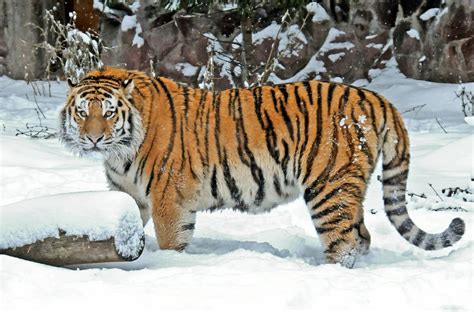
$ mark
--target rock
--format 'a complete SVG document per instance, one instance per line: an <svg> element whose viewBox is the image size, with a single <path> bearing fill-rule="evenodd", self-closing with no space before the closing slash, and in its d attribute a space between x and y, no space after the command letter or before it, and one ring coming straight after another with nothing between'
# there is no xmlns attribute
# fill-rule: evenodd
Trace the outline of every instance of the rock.
<svg viewBox="0 0 474 312"><path fill-rule="evenodd" d="M428 15L424 15L431 7L414 7L405 2L405 18L398 22L393 32L394 52L401 72L410 77L427 80L443 82L473 81L473 66L474 52L472 46L474 35L474 8L469 5L469 1L452 1L446 1L445 7L439 7ZM410 31L413 35L416 31L419 36L410 36Z"/></svg>

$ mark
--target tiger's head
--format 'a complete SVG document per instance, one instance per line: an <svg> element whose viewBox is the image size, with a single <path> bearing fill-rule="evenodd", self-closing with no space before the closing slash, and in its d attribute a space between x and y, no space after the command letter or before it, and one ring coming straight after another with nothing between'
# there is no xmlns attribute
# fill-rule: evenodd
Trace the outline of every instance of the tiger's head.
<svg viewBox="0 0 474 312"><path fill-rule="evenodd" d="M68 81L70 88L67 100L60 114L60 138L70 149L80 155L84 155L93 152L99 152L107 158L114 157L124 160L133 158L143 140L144 136L140 114L133 104L132 93L134 86L133 79L116 79L112 77L104 77L89 75L76 85Z"/></svg>

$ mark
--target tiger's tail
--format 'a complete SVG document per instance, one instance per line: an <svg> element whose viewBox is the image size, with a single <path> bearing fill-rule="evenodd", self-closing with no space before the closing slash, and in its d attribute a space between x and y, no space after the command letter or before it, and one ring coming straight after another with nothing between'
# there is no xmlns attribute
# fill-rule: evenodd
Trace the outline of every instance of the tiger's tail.
<svg viewBox="0 0 474 312"><path fill-rule="evenodd" d="M406 206L405 196L409 167L409 147L408 134L405 128L399 113L389 103L385 132L382 149L383 155L383 171L382 175L383 191L383 196L385 211L390 221L395 227L402 237L414 245L426 250L435 250L444 248L452 245L461 239L465 231L465 224L463 220L459 218L453 219L447 229L440 233L436 234L427 233L416 226L408 214Z"/></svg>

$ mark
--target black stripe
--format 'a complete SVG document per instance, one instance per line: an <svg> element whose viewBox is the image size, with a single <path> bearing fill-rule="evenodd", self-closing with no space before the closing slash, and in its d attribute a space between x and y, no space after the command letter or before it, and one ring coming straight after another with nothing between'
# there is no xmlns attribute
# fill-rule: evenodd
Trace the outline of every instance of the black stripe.
<svg viewBox="0 0 474 312"><path fill-rule="evenodd" d="M308 141L309 119L308 112L305 101L303 101L298 92L299 89L297 85L294 88L294 92L295 98L297 105L301 112L304 118L304 139L301 147L299 156L298 161L298 168L297 177L299 180L299 178L301 174L301 163Z"/></svg>
<svg viewBox="0 0 474 312"><path fill-rule="evenodd" d="M146 195L147 197L150 193L152 183L154 179L154 171L155 163L154 161L152 168L151 167L150 177L147 184L146 189Z"/></svg>
<svg viewBox="0 0 474 312"><path fill-rule="evenodd" d="M236 121L236 132L237 140L239 143L239 154L243 163L250 167L252 176L258 187L254 201L255 205L259 206L262 202L265 196L265 181L263 171L257 164L254 155L248 146L248 136L245 129L244 122L244 118L242 110L242 105L241 100L239 95L238 102L238 109L239 115Z"/></svg>
<svg viewBox="0 0 474 312"><path fill-rule="evenodd" d="M164 200L165 195L168 194L168 188L170 184L173 174L170 172L169 171L164 188L162 189L161 196L159 202L163 202ZM183 197L182 193L180 189L178 189L178 184L174 183L175 190L180 197L182 197L179 199L183 199ZM174 160L172 160L171 163L170 167L172 168L173 166Z"/></svg>
<svg viewBox="0 0 474 312"><path fill-rule="evenodd" d="M217 173L216 166L214 166L212 175L211 180L211 192L214 198L218 199L218 194L217 177Z"/></svg>
<svg viewBox="0 0 474 312"><path fill-rule="evenodd" d="M327 228L319 227L315 227L316 230L318 234L321 234L334 231L337 228L335 227L325 227Z"/></svg>
<svg viewBox="0 0 474 312"><path fill-rule="evenodd" d="M318 97L318 101L316 105L317 114L316 127L316 134L315 139L312 144L307 160L306 165L306 172L302 183L306 183L312 171L313 163L316 158L318 154L319 149L322 137L322 106L320 102L321 87L322 83L318 83L317 90Z"/></svg>
<svg viewBox="0 0 474 312"><path fill-rule="evenodd" d="M327 83L329 84L328 89L327 95L328 115L331 115L332 97L333 99L334 94L337 84L333 83Z"/></svg>
<svg viewBox="0 0 474 312"><path fill-rule="evenodd" d="M424 239L426 235L426 233L424 231L420 230L419 229L417 234L411 243L415 245L416 246L420 246Z"/></svg>
<svg viewBox="0 0 474 312"><path fill-rule="evenodd" d="M401 207L396 209L386 211L386 215L390 218L392 216L399 216L406 215L407 213L406 207L404 206Z"/></svg>
<svg viewBox="0 0 474 312"><path fill-rule="evenodd" d="M281 114L284 120L286 126L290 135L291 140L294 141L294 131L292 122L290 118L286 109L286 105L281 102L283 101L279 100L281 109ZM272 96L274 96L274 90L272 90Z"/></svg>
<svg viewBox="0 0 474 312"><path fill-rule="evenodd" d="M124 174L126 174L129 170L132 164L132 161L131 160L127 160L124 165Z"/></svg>
<svg viewBox="0 0 474 312"><path fill-rule="evenodd" d="M189 148L187 151L188 157L188 161L191 174L193 178L193 179L197 180L198 178L197 174L195 172L193 167L190 153Z"/></svg>
<svg viewBox="0 0 474 312"><path fill-rule="evenodd" d="M273 182L275 190L277 194L277 195L281 197L282 196L282 192L280 182L278 176L275 174L273 178Z"/></svg>
<svg viewBox="0 0 474 312"><path fill-rule="evenodd" d="M335 188L324 196L320 201L314 204L312 209L315 210L317 209L329 200L335 196L340 196L341 198L345 198L349 195L353 197L358 200L362 200L362 192L356 184L350 183L345 183L340 186ZM343 192L345 193L347 194L343 194Z"/></svg>
<svg viewBox="0 0 474 312"><path fill-rule="evenodd" d="M297 125L296 140L294 146L296 147L294 151L293 160L293 174L295 177L296 173L297 161L297 156L299 152L301 137L301 123L298 115L296 115L296 127Z"/></svg>
<svg viewBox="0 0 474 312"><path fill-rule="evenodd" d="M402 202L404 203L405 199L405 194L401 194L394 198L395 197L385 197L383 198L385 206L386 205L391 205L396 204Z"/></svg>
<svg viewBox="0 0 474 312"><path fill-rule="evenodd" d="M185 149L184 138L184 128L185 126L183 122L183 115L181 115L180 122L180 138L181 146L180 144L181 152L181 162L180 166L179 171L182 172L186 163Z"/></svg>
<svg viewBox="0 0 474 312"><path fill-rule="evenodd" d="M224 179L229 190L231 196L234 201L237 205L237 206L242 208L246 208L246 204L242 201L241 196L241 192L237 186L236 182L234 178L231 174L227 158L227 153L225 149L224 150L223 167L223 171Z"/></svg>
<svg viewBox="0 0 474 312"><path fill-rule="evenodd" d="M205 135L204 139L205 147L206 163L209 164L210 157L209 152L210 154L209 141L209 132L210 130L208 126L209 125L210 115L210 109L207 109L206 120L206 122L204 126L205 130ZM217 113L219 113L220 109L220 104L217 108ZM216 114L216 119L218 118Z"/></svg>
<svg viewBox="0 0 474 312"><path fill-rule="evenodd" d="M334 248L335 248L342 243L346 242L347 241L343 238L339 238L333 241L329 244L324 252L325 253L333 253L335 252Z"/></svg>
<svg viewBox="0 0 474 312"><path fill-rule="evenodd" d="M402 236L410 231L414 226L414 224L412 220L408 218L397 228L397 230Z"/></svg>
<svg viewBox="0 0 474 312"><path fill-rule="evenodd" d="M335 225L340 223L343 221L348 220L352 220L353 218L353 214L347 211L343 211L342 213L338 213L338 214L334 219L327 221L326 221L321 224L322 226L329 225Z"/></svg>
<svg viewBox="0 0 474 312"><path fill-rule="evenodd" d="M216 108L215 117L214 115L215 120L215 124L214 135L216 147L218 155L219 163L222 163L222 156L220 142L220 105ZM230 96L229 99L229 103L231 99L231 97ZM235 91L238 93L238 90Z"/></svg>
<svg viewBox="0 0 474 312"><path fill-rule="evenodd" d="M283 95L284 97L284 101L286 105L288 102L288 98L287 85L285 84L280 84L282 85L277 85L278 88Z"/></svg>
<svg viewBox="0 0 474 312"><path fill-rule="evenodd" d="M195 229L195 225L194 223L190 223L188 224L182 225L181 230L184 231L188 231L193 230Z"/></svg>
<svg viewBox="0 0 474 312"><path fill-rule="evenodd" d="M283 158L281 162L281 166L284 177L285 185L288 185L288 174L287 176L288 170L288 165L290 158L289 152L289 148L288 143L284 140L281 141L284 149Z"/></svg>
<svg viewBox="0 0 474 312"><path fill-rule="evenodd" d="M395 175L390 177L390 178L383 179L383 184L386 185L398 185L402 183L402 182L406 182L406 181L408 177L408 169L404 169L404 170Z"/></svg>
<svg viewBox="0 0 474 312"><path fill-rule="evenodd" d="M265 129L265 125L262 116L261 107L262 103L262 99L261 88L259 87L257 87L252 90L252 91L254 102L255 113L262 129ZM241 108L239 105L239 109Z"/></svg>
<svg viewBox="0 0 474 312"><path fill-rule="evenodd" d="M344 204L342 203L338 203L327 207L323 210L311 216L312 219L318 219L322 217L326 216L336 211L340 211L348 207Z"/></svg>
<svg viewBox="0 0 474 312"><path fill-rule="evenodd" d="M166 165L169 159L174 146L174 141L176 134L177 122L176 113L174 105L173 99L170 92L166 86L164 82L162 82L160 78L155 78L152 83L155 84L155 81L159 83L162 89L164 90L167 97L169 107L171 112L172 124L172 128L166 151L164 155L161 160L160 164L158 168L164 168ZM163 175L164 170L159 170L157 177L158 181L160 180L162 173Z"/></svg>
<svg viewBox="0 0 474 312"><path fill-rule="evenodd" d="M371 90L372 95L377 98L378 101L382 111L383 115L383 122L381 126L380 132L382 132L385 128L387 120L387 109L385 105L385 101L376 93L372 91Z"/></svg>
<svg viewBox="0 0 474 312"><path fill-rule="evenodd" d="M304 81L303 84L308 95L309 102L312 107L314 105L312 95L312 88L311 81Z"/></svg>
<svg viewBox="0 0 474 312"><path fill-rule="evenodd" d="M105 172L107 181L109 185L117 190L124 192L122 191L124 191L123 187L116 183L110 176L107 172L107 171Z"/></svg>
<svg viewBox="0 0 474 312"><path fill-rule="evenodd" d="M352 232L355 226L353 225L355 224L351 224L351 225L339 231L341 232L338 232L342 235L345 235Z"/></svg>
<svg viewBox="0 0 474 312"><path fill-rule="evenodd" d="M435 245L434 236L433 238L432 236L424 240L426 240L425 247L422 249L429 250L435 250Z"/></svg>
<svg viewBox="0 0 474 312"><path fill-rule="evenodd" d="M449 235L446 231L446 233L442 233L441 238L442 245L444 248L447 247L452 246L452 243L450 237L449 239Z"/></svg>
<svg viewBox="0 0 474 312"><path fill-rule="evenodd" d="M180 245L176 246L175 250L179 252L185 251L184 250L187 246L189 244L185 243L181 243L183 244L178 244Z"/></svg>
<svg viewBox="0 0 474 312"><path fill-rule="evenodd" d="M280 162L279 157L280 159L277 143L277 136L272 122L266 110L264 114L267 126L266 125L265 131L265 135L267 148L270 154L277 164L281 163Z"/></svg>
<svg viewBox="0 0 474 312"><path fill-rule="evenodd" d="M183 93L184 99L184 108L185 118L186 126L188 122L189 104L189 88L186 86L182 86Z"/></svg>

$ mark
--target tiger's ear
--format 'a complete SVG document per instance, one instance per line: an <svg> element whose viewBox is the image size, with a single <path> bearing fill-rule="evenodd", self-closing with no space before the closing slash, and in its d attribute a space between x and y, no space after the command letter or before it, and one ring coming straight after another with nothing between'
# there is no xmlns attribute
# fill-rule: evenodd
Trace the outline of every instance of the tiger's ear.
<svg viewBox="0 0 474 312"><path fill-rule="evenodd" d="M74 82L69 78L68 77L67 81L69 88L72 88L76 87L77 84L76 83L72 83Z"/></svg>
<svg viewBox="0 0 474 312"><path fill-rule="evenodd" d="M122 82L122 86L124 90L124 92L127 97L131 97L132 92L134 88L134 84L133 79L127 79Z"/></svg>

